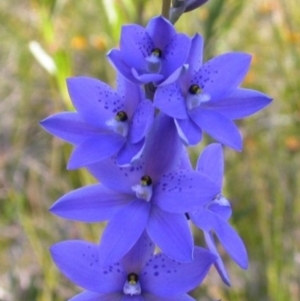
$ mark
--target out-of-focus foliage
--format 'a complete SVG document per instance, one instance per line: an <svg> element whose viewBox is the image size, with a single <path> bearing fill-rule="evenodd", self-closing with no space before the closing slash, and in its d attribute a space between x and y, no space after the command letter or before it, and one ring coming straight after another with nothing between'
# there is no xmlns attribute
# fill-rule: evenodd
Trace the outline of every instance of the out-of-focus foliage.
<svg viewBox="0 0 300 301"><path fill-rule="evenodd" d="M121 25L127 23L146 24L148 19L160 13L161 1L133 0L99 0L81 1L59 0L0 1L0 130L0 247L0 301L34 300L38 301L65 300L79 291L60 274L51 261L48 250L50 245L60 240L77 238L98 241L103 224L88 225L62 220L51 215L47 210L56 199L66 192L94 181L84 170L68 172L64 169L72 147L43 132L38 124L40 120L58 111L72 109L65 85L65 77L77 75L87 75L99 78L114 85L114 72L104 56L108 50L117 46ZM192 294L199 300L248 301L299 301L300 294L300 13L298 0L210 0L206 5L190 13L184 14L176 24L177 29L192 35L197 31L206 37L206 59L228 51L244 51L253 54L252 67L243 86L261 90L274 98L273 104L262 112L244 121L239 124L244 137L244 149L241 154L226 149L226 196L231 200L234 209L233 222L248 248L250 259L250 268L246 272L238 269L231 261L226 262L232 278L232 288L225 288L213 269L204 284ZM198 148L191 151L199 154Z"/></svg>

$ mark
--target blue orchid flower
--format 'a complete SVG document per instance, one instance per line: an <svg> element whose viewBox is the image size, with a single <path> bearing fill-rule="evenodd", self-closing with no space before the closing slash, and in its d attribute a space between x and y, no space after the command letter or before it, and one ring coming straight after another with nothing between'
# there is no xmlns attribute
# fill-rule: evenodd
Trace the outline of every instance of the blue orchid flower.
<svg viewBox="0 0 300 301"><path fill-rule="evenodd" d="M158 88L155 93L154 98L154 106L169 116L173 118L177 128L179 136L186 145L195 145L201 141L203 131L208 134L219 142L239 151L242 149L242 139L239 130L232 120L243 118L252 114L260 110L270 103L271 99L263 93L257 91L241 88L239 86L244 78L250 66L251 56L248 54L236 52L228 53L218 56L202 64L203 40L200 35L196 35L193 39L190 53L186 63L189 67L176 82Z"/></svg>
<svg viewBox="0 0 300 301"><path fill-rule="evenodd" d="M196 168L196 170L205 174L218 186L218 192L210 202L200 207L195 211L189 212L189 215L193 223L204 232L205 241L209 250L217 256L217 260L214 264L225 284L230 285L230 280L222 259L217 249L214 239L214 234L215 234L231 258L243 269L247 269L248 265L248 258L246 249L241 239L235 230L230 225L228 221L231 216L232 212L231 206L228 200L222 195L222 187L224 168L224 164L222 146L216 142L207 146L199 157Z"/></svg>
<svg viewBox="0 0 300 301"><path fill-rule="evenodd" d="M178 261L185 262L191 261L193 257L193 240L189 226L184 214L195 209L201 204L209 202L218 192L216 185L204 174L194 171L185 171L179 168L183 155L183 147L179 139L172 119L160 113L156 118L153 129L149 134L144 151L140 159L132 163L131 167L119 167L113 159L108 159L88 167L89 171L98 179L101 184L91 185L68 193L58 200L49 210L60 217L87 222L97 222L109 220L101 239L101 259L104 263L118 261L133 245L145 229L150 237L166 255Z"/></svg>
<svg viewBox="0 0 300 301"><path fill-rule="evenodd" d="M155 85L160 85L170 83L176 80L180 74L189 52L191 40L184 34L180 34L176 33L174 26L167 20L160 16L151 19L145 28L139 25L134 24L126 25L122 27L120 43L120 49L113 49L108 54L108 58L114 67L125 77L129 80L135 83L146 84L154 81Z"/></svg>
<svg viewBox="0 0 300 301"><path fill-rule="evenodd" d="M162 253L154 254L154 245L151 241L145 231L135 244L123 258L119 261L104 267L99 264L99 245L77 240L66 241L55 244L50 250L53 260L63 274L73 282L86 290L72 298L68 301L178 301L193 301L194 299L186 294L200 284L206 275L210 267L216 258L213 254L206 250L199 247L195 248L193 261L189 263L182 263L174 261Z"/></svg>
<svg viewBox="0 0 300 301"><path fill-rule="evenodd" d="M128 165L140 155L145 143L145 137L149 131L152 125L154 117L154 109L151 101L146 99L142 91L140 86L131 83L121 76L118 79L117 91L114 91L111 87L96 79L85 77L75 77L68 79L67 83L70 96L73 104L78 112L64 112L56 114L47 118L41 122L42 127L52 134L76 146L70 158L68 165L68 169L74 169L88 165L116 155L118 165Z"/></svg>

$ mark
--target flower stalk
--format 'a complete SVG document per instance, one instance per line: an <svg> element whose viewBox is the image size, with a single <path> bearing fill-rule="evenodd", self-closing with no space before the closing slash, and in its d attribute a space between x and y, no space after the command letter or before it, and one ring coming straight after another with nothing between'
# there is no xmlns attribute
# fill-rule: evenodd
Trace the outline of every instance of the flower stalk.
<svg viewBox="0 0 300 301"><path fill-rule="evenodd" d="M162 12L161 14L164 18L169 19L169 12L170 8L171 0L163 0L162 3Z"/></svg>

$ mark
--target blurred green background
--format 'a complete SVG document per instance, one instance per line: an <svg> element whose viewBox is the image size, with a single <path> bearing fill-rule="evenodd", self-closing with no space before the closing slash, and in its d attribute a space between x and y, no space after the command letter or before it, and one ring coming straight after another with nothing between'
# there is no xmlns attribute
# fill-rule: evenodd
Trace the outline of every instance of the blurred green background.
<svg viewBox="0 0 300 301"><path fill-rule="evenodd" d="M113 85L115 75L105 56L108 50L117 46L121 25L125 23L139 23L145 25L150 18L160 13L161 1L139 0L92 0L88 1L54 0L2 0L0 4L0 210L0 301L54 300L59 301L68 299L80 290L62 276L51 261L48 250L49 246L60 240L79 238L94 241L98 240L103 224L90 225L62 220L50 214L48 209L55 200L66 192L94 181L84 170L70 172L65 170L66 162L72 147L49 135L39 127L38 121L58 111L73 109L65 87L65 77L77 75L87 75L99 78ZM252 66L243 86L259 90L274 98L272 105L254 116L238 123L244 138L244 150L240 154L226 148L226 196L231 200L234 211L232 222L245 242L250 256L250 266L248 271L240 270L228 257L224 256L232 281L232 288L226 288L213 268L201 287L192 294L197 300L248 301L300 301L300 17L299 0L211 0L203 7L183 16L176 24L177 29L191 35L197 32L204 35L206 42L206 59L228 51L244 51L253 54ZM193 154L199 153L199 149L192 149Z"/></svg>

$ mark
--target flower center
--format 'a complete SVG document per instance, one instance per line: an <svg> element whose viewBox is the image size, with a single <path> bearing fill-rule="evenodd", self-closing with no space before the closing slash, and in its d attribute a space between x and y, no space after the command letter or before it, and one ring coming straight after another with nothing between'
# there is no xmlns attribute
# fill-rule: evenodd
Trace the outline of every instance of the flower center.
<svg viewBox="0 0 300 301"><path fill-rule="evenodd" d="M115 119L118 121L120 121L124 122L128 120L128 116L127 116L126 112L123 111L119 111L116 115Z"/></svg>
<svg viewBox="0 0 300 301"><path fill-rule="evenodd" d="M149 56L145 58L148 64L148 71L151 73L159 73L161 69L161 67L162 51L158 48L154 48L151 52Z"/></svg>
<svg viewBox="0 0 300 301"><path fill-rule="evenodd" d="M194 84L190 86L189 89L189 93L194 95L196 94L200 94L201 92L201 88L198 86L200 85Z"/></svg>
<svg viewBox="0 0 300 301"><path fill-rule="evenodd" d="M136 194L136 196L140 199L147 200L145 201L149 202L152 196L152 179L147 175L143 175L145 176L141 177L140 184L134 185L132 188L132 189Z"/></svg>
<svg viewBox="0 0 300 301"><path fill-rule="evenodd" d="M134 273L129 273L127 277L127 280L124 285L123 290L124 294L127 295L140 295L141 293L141 288L140 284L138 280L138 275Z"/></svg>
<svg viewBox="0 0 300 301"><path fill-rule="evenodd" d="M196 84L192 84L189 88L187 97L186 98L186 103L189 110L191 110L196 107L200 106L201 104L210 100L210 96L208 94L204 93L203 92L199 85Z"/></svg>
<svg viewBox="0 0 300 301"><path fill-rule="evenodd" d="M129 127L128 117L125 111L119 111L115 116L115 117L107 121L106 124L110 127L111 127L114 132L119 134L125 137L128 135Z"/></svg>
<svg viewBox="0 0 300 301"><path fill-rule="evenodd" d="M152 179L150 178L151 177L146 175L142 177L141 180L141 185L146 186L150 186L152 183Z"/></svg>
<svg viewBox="0 0 300 301"><path fill-rule="evenodd" d="M151 55L161 58L162 56L162 52L159 48L155 48L151 51Z"/></svg>

